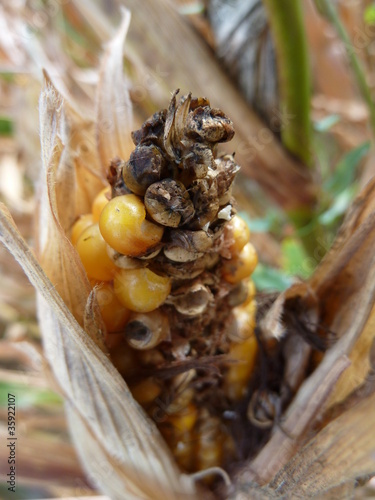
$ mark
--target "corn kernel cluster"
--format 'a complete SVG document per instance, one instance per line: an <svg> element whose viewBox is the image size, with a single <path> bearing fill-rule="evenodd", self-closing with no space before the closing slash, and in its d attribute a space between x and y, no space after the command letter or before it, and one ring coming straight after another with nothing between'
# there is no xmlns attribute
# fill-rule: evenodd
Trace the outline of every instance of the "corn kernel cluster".
<svg viewBox="0 0 375 500"><path fill-rule="evenodd" d="M98 194L92 205L92 213L81 216L72 228L71 239L79 254L88 276L96 290L97 299L107 331L107 342L113 361L128 383L134 397L156 422L182 468L187 471L195 471L222 464L236 452L233 440L222 416L234 404L245 396L255 362L257 345L254 334L256 308L254 286L250 277L257 263L257 254L249 241L250 235L247 225L236 213L231 196L232 183L239 168L231 155L215 157L216 143L230 140L234 134L232 122L219 110L211 108L207 99L184 96L177 103L175 92L168 109L156 113L131 135L136 146L128 161L116 159L111 164L108 177L110 185Z"/></svg>

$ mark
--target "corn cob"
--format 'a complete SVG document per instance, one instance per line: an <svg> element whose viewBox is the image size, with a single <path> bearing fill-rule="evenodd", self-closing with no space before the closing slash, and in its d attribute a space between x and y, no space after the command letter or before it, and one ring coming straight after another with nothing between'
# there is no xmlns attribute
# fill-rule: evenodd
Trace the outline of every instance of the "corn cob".
<svg viewBox="0 0 375 500"><path fill-rule="evenodd" d="M257 263L257 254L249 241L250 233L246 224L236 213L231 195L232 185L239 168L231 155L216 156L215 146L231 139L234 134L233 124L222 111L211 108L208 99L183 96L178 103L176 90L168 108L153 115L131 136L136 147L128 159L113 159L108 176L110 186L102 190L94 200L91 214L84 214L72 228L71 239L79 254L88 276L96 290L97 299L107 330L107 342L114 363L125 378L135 398L156 422L182 468L189 472L224 464L224 457L234 453L233 441L222 416L236 402L244 398L255 362L257 345L254 334L256 306L254 285L250 277Z"/></svg>

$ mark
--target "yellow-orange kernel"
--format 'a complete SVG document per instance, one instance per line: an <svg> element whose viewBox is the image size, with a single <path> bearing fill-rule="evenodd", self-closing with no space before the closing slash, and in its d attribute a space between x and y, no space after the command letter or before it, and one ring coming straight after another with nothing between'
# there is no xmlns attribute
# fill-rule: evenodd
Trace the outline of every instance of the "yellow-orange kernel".
<svg viewBox="0 0 375 500"><path fill-rule="evenodd" d="M109 201L109 199L111 192L111 188L108 186L99 192L99 193L95 198L92 204L92 213L94 221L97 222L99 221L100 217L102 211Z"/></svg>
<svg viewBox="0 0 375 500"><path fill-rule="evenodd" d="M251 243L247 243L243 248L239 254L239 255L229 260L224 262L222 272L224 279L230 283L235 284L241 281L242 279L247 278L251 275L255 268L257 264L258 260L257 254L255 249Z"/></svg>
<svg viewBox="0 0 375 500"><path fill-rule="evenodd" d="M246 393L246 389L254 368L258 347L255 335L253 335L241 343L233 343L228 354L228 358L234 362L228 366L227 371L224 376L224 382L223 389L228 398L232 400L240 400Z"/></svg>
<svg viewBox="0 0 375 500"><path fill-rule="evenodd" d="M250 303L255 297L256 293L256 289L255 284L253 280L249 279L248 284L248 295L246 301L241 305L244 306Z"/></svg>
<svg viewBox="0 0 375 500"><path fill-rule="evenodd" d="M84 214L75 222L72 228L71 237L71 241L73 245L77 245L76 244L83 231L90 226L94 224L94 220L92 214Z"/></svg>
<svg viewBox="0 0 375 500"><path fill-rule="evenodd" d="M116 274L114 280L114 290L120 302L129 309L136 312L150 312L162 305L169 294L171 289L171 282L170 278L160 276L153 272L147 268L139 268L137 269L120 269Z"/></svg>
<svg viewBox="0 0 375 500"><path fill-rule="evenodd" d="M254 330L256 322L256 304L255 300L251 300L233 309L234 320L231 328L228 329L228 336L232 341L237 342L243 342L254 334Z"/></svg>
<svg viewBox="0 0 375 500"><path fill-rule="evenodd" d="M124 341L122 344L117 346L112 350L110 350L111 359L113 364L117 369L125 378L133 376L138 372L139 368L136 356L135 351L128 346Z"/></svg>
<svg viewBox="0 0 375 500"><path fill-rule="evenodd" d="M161 391L161 387L152 377L145 379L138 383L134 385L130 386L130 389L134 398L138 403L142 405L146 405L152 402L160 395Z"/></svg>
<svg viewBox="0 0 375 500"><path fill-rule="evenodd" d="M107 253L107 245L100 233L98 224L93 224L84 230L77 242L76 248L80 256L81 260L89 278L105 281L110 281L113 277L116 267L112 260L109 257Z"/></svg>
<svg viewBox="0 0 375 500"><path fill-rule="evenodd" d="M170 422L172 423L176 430L176 432L183 433L188 432L192 430L197 420L198 412L196 407L193 403L189 403L181 412L173 414L169 418Z"/></svg>
<svg viewBox="0 0 375 500"><path fill-rule="evenodd" d="M121 330L125 325L129 319L131 312L122 305L115 294L112 285L108 283L104 283L98 287L96 291L96 296L103 320L109 332L115 332Z"/></svg>
<svg viewBox="0 0 375 500"><path fill-rule="evenodd" d="M105 240L113 249L122 254L129 256L136 256L145 252L160 242L164 229L160 226L145 220L146 214L145 206L140 198L133 194L129 194L112 198L104 208L99 220L100 230Z"/></svg>
<svg viewBox="0 0 375 500"><path fill-rule="evenodd" d="M172 452L175 458L178 465L184 470L188 472L193 472L194 468L195 436L190 432L186 432L172 447Z"/></svg>
<svg viewBox="0 0 375 500"><path fill-rule="evenodd" d="M231 235L234 241L230 247L231 253L235 255L239 254L244 247L249 241L250 237L250 230L246 222L239 216L235 215L231 220L229 224L230 224Z"/></svg>
<svg viewBox="0 0 375 500"><path fill-rule="evenodd" d="M207 415L204 415L200 422L197 434L196 465L198 470L203 470L212 467L220 466L223 458L223 436L220 427L220 422L218 418ZM208 477L206 481L210 482Z"/></svg>

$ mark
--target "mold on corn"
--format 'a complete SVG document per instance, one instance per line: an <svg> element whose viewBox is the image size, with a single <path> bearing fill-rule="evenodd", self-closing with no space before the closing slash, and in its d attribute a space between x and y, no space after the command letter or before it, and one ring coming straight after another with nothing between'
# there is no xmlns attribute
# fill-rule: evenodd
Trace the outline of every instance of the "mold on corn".
<svg viewBox="0 0 375 500"><path fill-rule="evenodd" d="M257 344L254 333L256 308L254 285L250 277L257 263L257 254L251 243L248 225L237 215L232 196L232 185L239 167L231 155L216 155L216 144L231 140L234 134L233 123L222 111L211 108L208 99L185 95L177 102L177 90L173 95L168 109L156 113L131 135L136 148L128 158L114 158L109 167L108 179L109 185L98 194L92 205L92 213L84 215L73 225L71 237L90 280L93 284L107 332L107 343L114 363L129 385L134 397L157 424L182 469L191 472L222 465L236 452L227 418L234 406L247 396L249 382L256 362Z"/></svg>

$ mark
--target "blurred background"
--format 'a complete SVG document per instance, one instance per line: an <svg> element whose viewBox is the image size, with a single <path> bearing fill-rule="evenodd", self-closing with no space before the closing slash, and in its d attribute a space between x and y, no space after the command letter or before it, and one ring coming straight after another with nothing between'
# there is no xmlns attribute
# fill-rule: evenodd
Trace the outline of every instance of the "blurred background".
<svg viewBox="0 0 375 500"><path fill-rule="evenodd" d="M11 2L0 0L0 200L8 206L24 238L33 247L40 155L38 128L38 100L45 68L63 95L70 97L89 118L95 116L95 94L102 47L113 35L119 23L121 6L131 9L132 20L124 51L124 60L134 112L134 129L157 110L166 107L174 89L207 97L235 121L236 138L222 149L235 154L241 170L236 189L237 207L249 225L261 261L253 276L259 292L284 290L295 280L309 277L330 246L346 211L354 197L375 173L373 145L375 122L373 99L375 83L375 2L368 0L340 0L329 2L333 9L327 9L327 1L287 1L280 13L274 0L174 0L15 0ZM0 248L0 498L24 499L61 498L95 495L94 480L85 478L69 439L61 398L55 392L43 359L36 315L34 290L6 249ZM5 446L8 392L17 396L17 493L9 492L6 481L8 450ZM371 483L356 491L359 499L375 495L375 485Z"/></svg>

